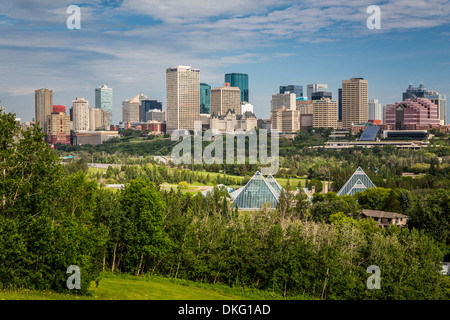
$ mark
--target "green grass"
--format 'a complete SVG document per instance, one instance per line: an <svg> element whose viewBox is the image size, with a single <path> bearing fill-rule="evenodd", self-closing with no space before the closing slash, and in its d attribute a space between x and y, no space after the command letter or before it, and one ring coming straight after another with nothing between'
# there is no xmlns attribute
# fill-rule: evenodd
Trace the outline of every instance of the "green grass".
<svg viewBox="0 0 450 320"><path fill-rule="evenodd" d="M186 280L175 279L153 276L146 276L138 278L130 275L116 275L108 273L103 275L97 288L94 282L91 285L91 295L87 296L83 296L66 293L56 293L49 291L38 291L25 289L13 290L0 290L0 300L240 300L251 299L255 300L272 299L282 299L280 295L270 292L247 288L234 288L223 285L198 283Z"/></svg>

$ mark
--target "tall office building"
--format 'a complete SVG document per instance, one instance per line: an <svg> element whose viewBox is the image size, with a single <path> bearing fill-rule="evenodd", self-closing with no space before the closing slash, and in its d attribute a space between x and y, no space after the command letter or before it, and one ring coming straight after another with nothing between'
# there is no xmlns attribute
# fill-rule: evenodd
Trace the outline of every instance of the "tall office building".
<svg viewBox="0 0 450 320"><path fill-rule="evenodd" d="M447 112L446 95L442 95L435 91L429 91L423 96L428 99L436 105L438 109L438 115L440 122L441 125L446 125L447 123Z"/></svg>
<svg viewBox="0 0 450 320"><path fill-rule="evenodd" d="M338 121L342 121L342 88L339 88L338 91Z"/></svg>
<svg viewBox="0 0 450 320"><path fill-rule="evenodd" d="M147 112L153 110L157 110L162 111L162 103L157 101L158 100L149 100L145 99L141 101L141 120L142 122L146 122L148 120L146 116Z"/></svg>
<svg viewBox="0 0 450 320"><path fill-rule="evenodd" d="M111 125L113 124L112 120L113 98L113 89L108 87L107 85L102 85L98 88L95 88L95 108L99 108L109 112L109 118L110 116L109 124Z"/></svg>
<svg viewBox="0 0 450 320"><path fill-rule="evenodd" d="M331 92L323 91L319 91L317 92L313 92L311 95L311 101L324 99L328 99L327 98L331 100L332 98L332 94Z"/></svg>
<svg viewBox="0 0 450 320"><path fill-rule="evenodd" d="M303 86L299 85L288 85L286 86L280 86L279 91L280 94L287 93L285 92L295 93L297 98L303 97Z"/></svg>
<svg viewBox="0 0 450 320"><path fill-rule="evenodd" d="M40 127L44 129L44 132L47 132L47 115L50 115L52 113L53 99L53 90L49 90L44 88L35 90L35 123L39 123Z"/></svg>
<svg viewBox="0 0 450 320"><path fill-rule="evenodd" d="M327 91L328 89L328 85L326 84L320 84L314 83L316 84L308 84L307 87L307 96L308 100L312 100L312 93L324 91Z"/></svg>
<svg viewBox="0 0 450 320"><path fill-rule="evenodd" d="M211 86L205 83L200 83L200 113L203 114L209 114L211 113L210 100L211 90Z"/></svg>
<svg viewBox="0 0 450 320"><path fill-rule="evenodd" d="M296 110L296 97L295 93L284 93L282 94L276 94L272 95L271 104L271 111L276 111L279 107L284 106L288 109L295 110Z"/></svg>
<svg viewBox="0 0 450 320"><path fill-rule="evenodd" d="M137 94L137 95L130 99L126 100L122 103L122 121L123 123L132 122L141 122L142 120L142 114L141 107L142 101L147 99L147 97L141 93Z"/></svg>
<svg viewBox="0 0 450 320"><path fill-rule="evenodd" d="M424 97L427 93L427 91L423 84L420 84L419 87L414 87L411 85L409 85L405 92L402 94L402 98L404 102L407 99L414 99Z"/></svg>
<svg viewBox="0 0 450 320"><path fill-rule="evenodd" d="M379 120L381 123L383 119L383 104L380 103L378 99L370 99L368 103L368 120L370 121Z"/></svg>
<svg viewBox="0 0 450 320"><path fill-rule="evenodd" d="M332 100L328 98L322 99L313 101L313 127L320 128L320 127L327 128L332 128L336 129L338 120L338 103L336 100Z"/></svg>
<svg viewBox="0 0 450 320"><path fill-rule="evenodd" d="M225 83L229 83L231 87L239 87L240 91L240 101L243 102L249 102L249 95L248 74L238 73L228 73L230 74L225 74Z"/></svg>
<svg viewBox="0 0 450 320"><path fill-rule="evenodd" d="M344 129L350 129L353 124L357 124L368 121L368 81L361 78L350 78L352 79L342 81L342 123Z"/></svg>
<svg viewBox="0 0 450 320"><path fill-rule="evenodd" d="M241 108L240 93L240 89L237 87L231 87L229 83L225 83L224 87L218 87L211 90L211 114L224 115L230 110L237 114L241 113L240 106Z"/></svg>
<svg viewBox="0 0 450 320"><path fill-rule="evenodd" d="M285 105L283 105L274 110L271 111L271 132L277 132L285 134L293 134L297 133L300 129L300 112L294 108L294 109L287 108Z"/></svg>
<svg viewBox="0 0 450 320"><path fill-rule="evenodd" d="M392 125L394 130L401 130L408 129L417 125L439 125L440 121L438 117L438 112L436 104L425 98L419 98L415 99L408 99L402 102L398 102L392 105L386 110L386 114L385 116L386 120L385 125Z"/></svg>
<svg viewBox="0 0 450 320"><path fill-rule="evenodd" d="M76 99L72 101L73 123L73 130L76 131L89 131L89 102L83 98L76 98Z"/></svg>
<svg viewBox="0 0 450 320"><path fill-rule="evenodd" d="M195 130L200 129L194 127L196 121L200 122L200 70L189 66L179 66L166 69L166 93L167 115L167 123L166 127L167 133L171 134L175 130L183 129L188 130Z"/></svg>

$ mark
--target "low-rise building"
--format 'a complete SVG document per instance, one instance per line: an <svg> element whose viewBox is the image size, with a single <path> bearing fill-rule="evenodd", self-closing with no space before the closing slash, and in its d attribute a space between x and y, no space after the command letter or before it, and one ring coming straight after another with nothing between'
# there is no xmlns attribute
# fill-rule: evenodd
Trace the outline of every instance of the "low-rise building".
<svg viewBox="0 0 450 320"><path fill-rule="evenodd" d="M379 227L385 228L390 226L394 224L400 226L405 226L409 216L398 213L375 210L363 209L360 215L360 219L365 219L372 218L376 222L377 222Z"/></svg>

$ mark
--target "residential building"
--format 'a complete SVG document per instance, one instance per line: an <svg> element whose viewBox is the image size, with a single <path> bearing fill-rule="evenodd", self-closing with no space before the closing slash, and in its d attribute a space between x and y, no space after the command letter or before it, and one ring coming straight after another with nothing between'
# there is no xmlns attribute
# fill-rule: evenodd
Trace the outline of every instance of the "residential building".
<svg viewBox="0 0 450 320"><path fill-rule="evenodd" d="M429 91L423 96L428 99L433 103L437 105L438 113L438 117L440 121L440 125L446 125L447 123L447 112L446 95L442 95L435 91Z"/></svg>
<svg viewBox="0 0 450 320"><path fill-rule="evenodd" d="M276 94L272 95L271 104L271 111L275 111L279 108L283 106L285 106L287 110L288 109L292 110L296 110L296 97L295 93L285 93L281 94Z"/></svg>
<svg viewBox="0 0 450 320"><path fill-rule="evenodd" d="M248 74L240 73L227 73L229 74L225 74L225 83L229 83L231 87L239 87L240 91L240 101L243 102L249 102L249 85Z"/></svg>
<svg viewBox="0 0 450 320"><path fill-rule="evenodd" d="M141 93L138 94L131 99L125 100L122 104L122 122L132 122L130 123L137 122L141 122L142 120L141 104L143 100L147 100L147 97Z"/></svg>
<svg viewBox="0 0 450 320"><path fill-rule="evenodd" d="M226 114L230 110L234 111L237 115L241 113L240 108L241 104L240 97L240 91L239 87L231 87L229 83L225 83L224 87L218 87L211 90L211 114L222 115Z"/></svg>
<svg viewBox="0 0 450 320"><path fill-rule="evenodd" d="M427 91L423 84L420 84L419 87L414 87L411 85L409 85L405 92L402 95L402 100L404 101L407 99L415 99L425 97L425 96L427 93Z"/></svg>
<svg viewBox="0 0 450 320"><path fill-rule="evenodd" d="M332 128L337 129L338 115L338 103L336 100L332 100L328 98L326 98L319 100L313 100L313 127L318 128L322 127L327 128Z"/></svg>
<svg viewBox="0 0 450 320"><path fill-rule="evenodd" d="M72 101L73 123L73 130L76 131L88 131L89 129L89 102L83 98L76 98L76 99Z"/></svg>
<svg viewBox="0 0 450 320"><path fill-rule="evenodd" d="M47 122L46 120L48 115L52 114L53 98L53 90L43 88L41 89L35 90L35 122L38 123L41 128L47 133Z"/></svg>
<svg viewBox="0 0 450 320"><path fill-rule="evenodd" d="M342 124L344 129L351 129L352 124L357 124L369 121L368 120L368 81L361 78L352 78L349 80L342 80Z"/></svg>
<svg viewBox="0 0 450 320"><path fill-rule="evenodd" d="M326 84L319 84L316 83L312 84L308 84L307 87L307 96L308 100L312 100L312 93L314 93L328 90L328 85Z"/></svg>
<svg viewBox="0 0 450 320"><path fill-rule="evenodd" d="M375 120L379 120L380 122L381 123L383 119L383 104L378 101L380 100L376 99L370 99L368 103L368 119L371 123L372 122Z"/></svg>
<svg viewBox="0 0 450 320"><path fill-rule="evenodd" d="M354 173L347 181L337 193L338 196L345 195L353 195L357 192L363 191L369 188L374 188L376 187L370 179L362 169L360 166Z"/></svg>
<svg viewBox="0 0 450 320"><path fill-rule="evenodd" d="M291 93L295 93L297 98L302 97L303 97L303 86L299 85L288 85L286 86L280 86L279 91L280 94L283 94L288 92Z"/></svg>
<svg viewBox="0 0 450 320"><path fill-rule="evenodd" d="M299 112L299 121L300 131L304 131L309 129L313 127L313 102L310 100L296 100L296 107Z"/></svg>
<svg viewBox="0 0 450 320"><path fill-rule="evenodd" d="M390 212L375 210L363 209L360 213L360 219L372 219L377 222L378 226L382 228L386 228L392 225L396 225L401 227L406 226L407 221L409 217L406 215L394 212Z"/></svg>
<svg viewBox="0 0 450 320"><path fill-rule="evenodd" d="M151 110L157 110L162 111L162 103L155 100L142 99L141 102L141 122L145 122L148 120L146 116L146 113Z"/></svg>
<svg viewBox="0 0 450 320"><path fill-rule="evenodd" d="M95 108L99 108L108 112L109 116L109 124L112 125L113 105L113 89L109 87L105 84L104 84L99 87L100 88L95 88Z"/></svg>
<svg viewBox="0 0 450 320"><path fill-rule="evenodd" d="M440 121L438 117L438 109L436 104L425 98L418 98L416 99L407 99L402 102L398 102L389 107L386 111L385 119L386 117L385 125L391 125L394 130L410 129L414 125L439 125Z"/></svg>
<svg viewBox="0 0 450 320"><path fill-rule="evenodd" d="M200 83L200 114L211 114L211 108L210 104L211 94L211 86L205 83Z"/></svg>
<svg viewBox="0 0 450 320"><path fill-rule="evenodd" d="M166 93L167 115L167 132L171 134L175 130L196 130L195 123L200 121L200 70L187 66L179 66L166 69Z"/></svg>
<svg viewBox="0 0 450 320"><path fill-rule="evenodd" d="M282 134L293 134L297 133L300 129L299 118L300 120L300 112L295 109L289 109L283 105L275 110L271 111L271 132L277 131Z"/></svg>
<svg viewBox="0 0 450 320"><path fill-rule="evenodd" d="M69 145L71 144L70 121L70 116L67 114L65 114L65 106L58 105L53 107L53 112L47 116L46 126L47 130L46 142L53 145L59 143Z"/></svg>

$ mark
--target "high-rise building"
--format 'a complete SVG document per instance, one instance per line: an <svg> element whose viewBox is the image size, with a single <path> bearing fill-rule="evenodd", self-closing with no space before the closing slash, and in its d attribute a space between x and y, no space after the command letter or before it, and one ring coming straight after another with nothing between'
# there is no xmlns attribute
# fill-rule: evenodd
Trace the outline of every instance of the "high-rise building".
<svg viewBox="0 0 450 320"><path fill-rule="evenodd" d="M53 90L49 90L44 88L35 90L35 123L39 123L40 127L44 129L44 132L47 132L47 115L50 115L52 111L53 101Z"/></svg>
<svg viewBox="0 0 450 320"><path fill-rule="evenodd" d="M292 110L296 110L296 97L295 93L284 93L282 94L276 94L272 95L271 104L271 111L276 111L279 107L284 106L288 109Z"/></svg>
<svg viewBox="0 0 450 320"><path fill-rule="evenodd" d="M70 116L67 114L65 114L65 106L56 106L51 114L47 115L46 121L47 133L46 139L47 143L51 144L55 144L59 143L68 145L71 143L70 128ZM62 107L64 107L64 111L62 111Z"/></svg>
<svg viewBox="0 0 450 320"><path fill-rule="evenodd" d="M317 92L313 92L311 95L311 101L324 99L328 99L327 98L331 100L332 98L332 94L331 92L323 91L319 91Z"/></svg>
<svg viewBox="0 0 450 320"><path fill-rule="evenodd" d="M132 122L141 122L142 120L142 116L141 105L142 101L147 99L147 97L141 93L137 94L137 95L130 99L126 100L122 103L122 121L123 123Z"/></svg>
<svg viewBox="0 0 450 320"><path fill-rule="evenodd" d="M378 99L370 99L368 103L368 120L370 121L379 120L381 123L383 119L383 104L380 103Z"/></svg>
<svg viewBox="0 0 450 320"><path fill-rule="evenodd" d="M342 122L342 88L339 88L338 91L338 121Z"/></svg>
<svg viewBox="0 0 450 320"><path fill-rule="evenodd" d="M242 114L240 109L241 105L240 96L240 89L237 87L232 87L229 83L225 83L224 87L218 87L211 90L211 114L224 115L230 110L237 114Z"/></svg>
<svg viewBox="0 0 450 320"><path fill-rule="evenodd" d="M368 120L368 81L361 78L350 78L352 79L342 81L342 124L344 129L350 129L353 124L357 124L369 121Z"/></svg>
<svg viewBox="0 0 450 320"><path fill-rule="evenodd" d="M200 113L203 114L209 114L211 113L210 100L211 90L211 86L205 83L200 83Z"/></svg>
<svg viewBox="0 0 450 320"><path fill-rule="evenodd" d="M141 112L142 112L141 116L141 120L142 122L146 122L148 120L146 116L146 113L151 110L157 110L162 111L162 103L157 101L158 100L142 100L141 103Z"/></svg>
<svg viewBox="0 0 450 320"><path fill-rule="evenodd" d="M76 99L72 101L73 123L73 130L76 131L88 131L89 129L89 102L83 98L76 98Z"/></svg>
<svg viewBox="0 0 450 320"><path fill-rule="evenodd" d="M337 129L338 115L338 103L336 100L332 100L328 98L326 98L319 100L313 100L313 127L320 128L320 127L327 128L332 128Z"/></svg>
<svg viewBox="0 0 450 320"><path fill-rule="evenodd" d="M109 112L103 109L99 108L89 108L89 129L90 131L103 130L110 130L110 119Z"/></svg>
<svg viewBox="0 0 450 320"><path fill-rule="evenodd" d="M303 97L303 86L299 85L289 85L285 86L280 86L279 93L282 94L287 92L294 93L295 93L297 98L302 97Z"/></svg>
<svg viewBox="0 0 450 320"><path fill-rule="evenodd" d="M440 122L441 125L446 125L447 123L447 110L446 99L446 95L442 95L435 91L428 91L425 95L424 97L428 99L432 102L437 105L438 111L438 115Z"/></svg>
<svg viewBox="0 0 450 320"><path fill-rule="evenodd" d="M63 105L53 105L52 108L52 113L65 113L66 111L66 107Z"/></svg>
<svg viewBox="0 0 450 320"><path fill-rule="evenodd" d="M248 74L240 73L227 73L229 74L225 74L225 83L229 83L231 87L239 87L240 91L240 101L243 102L249 102L249 87Z"/></svg>
<svg viewBox="0 0 450 320"><path fill-rule="evenodd" d="M416 99L407 99L402 102L398 102L389 107L386 111L385 119L386 117L385 125L392 125L394 130L399 130L408 129L416 125L439 125L440 121L438 115L437 105L425 98L418 98Z"/></svg>
<svg viewBox="0 0 450 320"><path fill-rule="evenodd" d="M424 97L427 92L427 91L423 84L420 84L419 87L414 87L411 85L409 85L405 92L402 94L402 98L404 102L407 99L414 99Z"/></svg>
<svg viewBox="0 0 450 320"><path fill-rule="evenodd" d="M153 109L146 112L146 118L145 116L146 122L152 121L163 122L165 121L165 112L161 110L155 109Z"/></svg>
<svg viewBox="0 0 450 320"><path fill-rule="evenodd" d="M200 122L200 70L189 66L179 66L166 69L166 93L167 115L167 123L166 127L167 133L171 134L175 130L183 129L186 130L196 130L202 128L196 128L194 122Z"/></svg>
<svg viewBox="0 0 450 320"><path fill-rule="evenodd" d="M109 124L112 125L112 120L113 98L113 89L109 87L106 85L101 85L99 88L95 88L95 108L99 108L104 110L108 112L110 117Z"/></svg>
<svg viewBox="0 0 450 320"><path fill-rule="evenodd" d="M254 113L254 106L251 104L247 102L242 102L241 101L240 106L241 104L240 109L242 116L244 113L250 111L248 112Z"/></svg>
<svg viewBox="0 0 450 320"><path fill-rule="evenodd" d="M324 91L327 91L328 89L328 85L326 84L320 84L314 83L316 84L308 84L307 87L307 96L308 100L312 100L312 93Z"/></svg>
<svg viewBox="0 0 450 320"><path fill-rule="evenodd" d="M298 110L294 109L289 109L284 105L271 111L271 132L277 131L284 134L293 134L297 133L300 129L300 124L299 122L300 118L300 114Z"/></svg>

